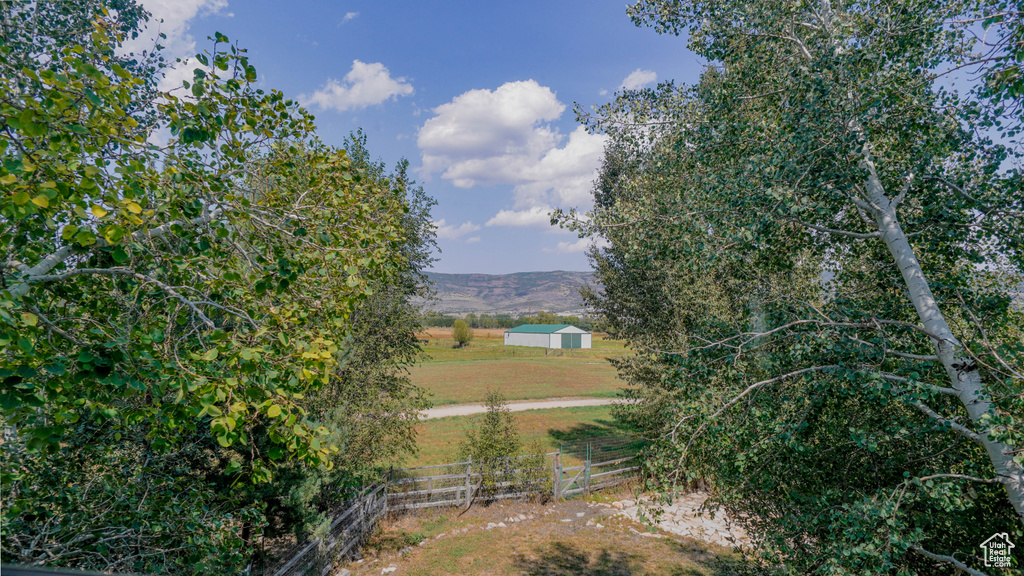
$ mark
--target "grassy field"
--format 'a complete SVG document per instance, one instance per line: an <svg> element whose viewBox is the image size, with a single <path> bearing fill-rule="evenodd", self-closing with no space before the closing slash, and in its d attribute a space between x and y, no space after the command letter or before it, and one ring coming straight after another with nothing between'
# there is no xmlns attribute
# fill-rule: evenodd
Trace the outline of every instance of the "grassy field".
<svg viewBox="0 0 1024 576"><path fill-rule="evenodd" d="M454 348L450 329L433 328L419 336L424 342L425 361L411 369L412 381L432 393L435 405L483 402L489 390L497 391L510 400L538 399L567 396L614 397L623 385L606 359L628 353L621 343L594 334L592 349L558 352L545 356L546 349L525 347L506 347L503 343L503 330L475 330L475 338L467 348Z"/></svg>
<svg viewBox="0 0 1024 576"><path fill-rule="evenodd" d="M557 449L561 442L569 442L577 440L626 432L612 417L610 406L530 410L515 413L524 447L528 450L539 443L541 450L550 451ZM405 467L439 464L459 461L458 450L467 430L477 426L482 415L440 418L423 422L417 426L419 453L400 464Z"/></svg>

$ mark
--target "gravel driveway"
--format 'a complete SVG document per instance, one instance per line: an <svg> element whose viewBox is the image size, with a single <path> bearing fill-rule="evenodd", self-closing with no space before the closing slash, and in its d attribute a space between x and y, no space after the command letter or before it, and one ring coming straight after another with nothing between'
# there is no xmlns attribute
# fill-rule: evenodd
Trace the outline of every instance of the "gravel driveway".
<svg viewBox="0 0 1024 576"><path fill-rule="evenodd" d="M506 405L509 410L514 412L537 409L580 407L609 405L624 402L622 398L556 398L543 400L510 402ZM432 408L421 412L420 419L424 420L452 416L463 416L486 412L486 405L482 403L451 405Z"/></svg>

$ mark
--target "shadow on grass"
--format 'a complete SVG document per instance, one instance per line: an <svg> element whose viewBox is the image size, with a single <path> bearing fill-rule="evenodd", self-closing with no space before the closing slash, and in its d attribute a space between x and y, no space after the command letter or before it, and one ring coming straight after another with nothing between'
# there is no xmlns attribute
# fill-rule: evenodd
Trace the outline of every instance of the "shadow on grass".
<svg viewBox="0 0 1024 576"><path fill-rule="evenodd" d="M589 439L609 436L630 435L634 433L634 429L626 424L613 420L606 420L602 419L591 422L577 424L567 429L548 429L548 435L557 442L570 443L585 441Z"/></svg>
<svg viewBox="0 0 1024 576"><path fill-rule="evenodd" d="M746 563L740 557L721 556L698 545L670 543L680 563L664 566L665 571L649 572L650 567L644 565L644 559L641 555L603 549L598 552L586 552L567 542L553 542L546 547L534 549L534 554L529 557L519 554L514 559L514 565L523 574L529 576L632 576L660 574L667 576L764 576L757 568Z"/></svg>
<svg viewBox="0 0 1024 576"><path fill-rule="evenodd" d="M515 566L524 574L531 576L631 576L643 572L637 556L619 552L610 552L606 549L593 555L579 550L570 544L555 541L545 549L536 549L537 558L528 558L520 554L514 559Z"/></svg>

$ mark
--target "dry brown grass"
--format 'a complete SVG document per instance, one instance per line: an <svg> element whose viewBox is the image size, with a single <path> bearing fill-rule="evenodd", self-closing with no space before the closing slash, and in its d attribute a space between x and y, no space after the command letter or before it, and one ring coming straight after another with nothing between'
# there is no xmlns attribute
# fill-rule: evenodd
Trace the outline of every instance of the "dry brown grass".
<svg viewBox="0 0 1024 576"><path fill-rule="evenodd" d="M360 576L379 575L384 568L395 566L395 575L534 576L629 576L641 574L655 576L723 576L748 572L739 555L729 550L689 539L663 534L656 538L649 528L620 517L607 516L607 510L583 498L557 504L510 503L473 508L460 516L458 510L428 510L419 514L391 519L364 549L364 562L347 564L345 568ZM534 518L489 529L486 524L501 522L520 514Z"/></svg>

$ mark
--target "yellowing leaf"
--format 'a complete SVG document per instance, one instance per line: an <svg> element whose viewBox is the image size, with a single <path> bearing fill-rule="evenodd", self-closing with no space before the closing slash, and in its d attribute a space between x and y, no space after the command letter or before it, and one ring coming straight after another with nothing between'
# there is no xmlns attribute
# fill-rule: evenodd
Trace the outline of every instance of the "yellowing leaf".
<svg viewBox="0 0 1024 576"><path fill-rule="evenodd" d="M16 205L22 205L28 202L31 197L26 192L22 191L23 192L19 192L13 196L13 200Z"/></svg>
<svg viewBox="0 0 1024 576"><path fill-rule="evenodd" d="M102 206L94 205L91 210L94 215L99 218L102 218L108 214L108 211L101 207Z"/></svg>
<svg viewBox="0 0 1024 576"><path fill-rule="evenodd" d="M39 195L32 199L33 203L41 208L45 208L49 206L49 199L44 195Z"/></svg>
<svg viewBox="0 0 1024 576"><path fill-rule="evenodd" d="M29 313L25 312L27 313L22 313L22 319L25 325L29 326L33 326L33 327L37 325L38 319L34 314Z"/></svg>
<svg viewBox="0 0 1024 576"><path fill-rule="evenodd" d="M0 178L0 184L9 185L13 184L17 182L17 177L12 174L8 174Z"/></svg>
<svg viewBox="0 0 1024 576"><path fill-rule="evenodd" d="M140 205L134 202L130 202L127 206L128 211L134 214L139 214L143 211Z"/></svg>
<svg viewBox="0 0 1024 576"><path fill-rule="evenodd" d="M219 352L217 348L212 348L206 352L203 356L203 360L211 361L217 358Z"/></svg>
<svg viewBox="0 0 1024 576"><path fill-rule="evenodd" d="M267 416L273 418L278 417L281 413L281 407L277 405L271 405L267 411Z"/></svg>

